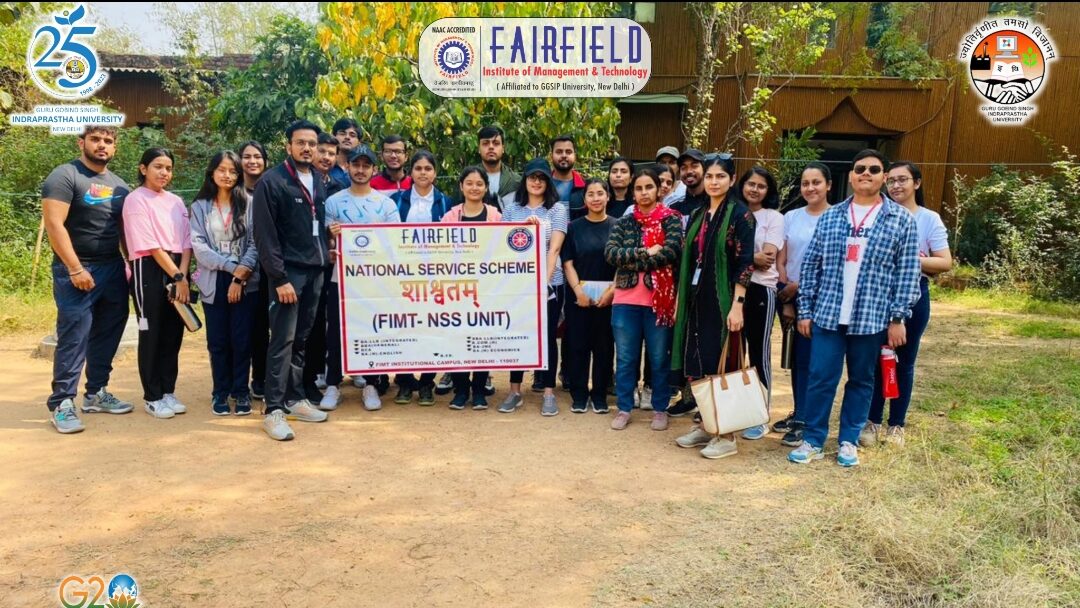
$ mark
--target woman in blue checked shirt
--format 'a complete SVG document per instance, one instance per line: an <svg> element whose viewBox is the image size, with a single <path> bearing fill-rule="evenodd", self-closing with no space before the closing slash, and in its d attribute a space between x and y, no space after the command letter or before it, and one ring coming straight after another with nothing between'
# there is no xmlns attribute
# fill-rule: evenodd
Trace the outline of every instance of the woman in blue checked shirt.
<svg viewBox="0 0 1080 608"><path fill-rule="evenodd" d="M849 180L854 196L823 213L802 263L798 300L798 331L806 338L812 338L804 442L787 456L791 462L806 463L822 458L833 401L846 358L848 375L840 418L838 464L845 467L858 466L857 442L869 411L879 350L885 342L894 349L906 343L906 321L919 296L918 242L915 222L908 211L882 194L888 166L885 157L874 149L856 154Z"/></svg>

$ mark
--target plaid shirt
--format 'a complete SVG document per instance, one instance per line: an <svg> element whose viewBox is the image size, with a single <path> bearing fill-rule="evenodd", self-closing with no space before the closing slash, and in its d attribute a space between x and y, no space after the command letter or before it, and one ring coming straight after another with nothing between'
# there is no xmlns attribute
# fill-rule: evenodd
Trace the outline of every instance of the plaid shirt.
<svg viewBox="0 0 1080 608"><path fill-rule="evenodd" d="M858 276L851 319L848 329L849 335L872 335L885 330L892 318L910 318L912 307L920 297L919 283L920 267L916 224L905 208L883 195L884 203L870 229L867 248ZM828 210L822 215L801 266L801 279L798 292L798 320L810 319L819 326L831 331L838 331L843 289L847 241L853 230L849 217L850 198Z"/></svg>

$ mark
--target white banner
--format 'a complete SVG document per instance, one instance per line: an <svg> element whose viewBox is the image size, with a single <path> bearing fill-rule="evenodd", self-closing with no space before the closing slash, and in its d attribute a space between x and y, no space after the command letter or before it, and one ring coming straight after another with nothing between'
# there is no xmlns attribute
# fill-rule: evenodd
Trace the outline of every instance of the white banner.
<svg viewBox="0 0 1080 608"><path fill-rule="evenodd" d="M546 258L538 227L531 224L487 223L432 223L343 225L337 250L343 255L338 268L344 374L357 375L418 372L546 369L548 357L546 336L547 316Z"/></svg>

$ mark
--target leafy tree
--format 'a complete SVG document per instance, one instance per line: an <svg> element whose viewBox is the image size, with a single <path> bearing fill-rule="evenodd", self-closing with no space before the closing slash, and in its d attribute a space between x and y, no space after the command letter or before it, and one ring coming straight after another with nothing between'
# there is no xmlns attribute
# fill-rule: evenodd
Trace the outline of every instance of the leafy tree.
<svg viewBox="0 0 1080 608"><path fill-rule="evenodd" d="M479 160L476 155L476 133L482 125L497 124L506 131L506 162L519 167L531 157L547 155L549 140L562 133L572 134L577 142L579 165L598 166L600 159L618 150L616 130L620 117L612 99L526 98L452 99L440 97L425 89L418 75L418 41L426 25L440 18L489 16L512 17L592 17L609 15L615 6L610 3L474 2L443 2L396 4L368 3L320 3L321 20L317 30L317 43L329 59L328 72L317 79L315 100L303 105L301 113L329 125L339 116L352 116L362 126L364 141L376 144L383 135L394 133L404 135L412 148L423 147L438 152L444 177Z"/></svg>
<svg viewBox="0 0 1080 608"><path fill-rule="evenodd" d="M271 28L274 17L283 13L299 16L311 14L313 3L295 3L282 7L281 3L232 2L216 3L205 2L189 3L156 2L153 9L154 19L178 36L188 32L194 35L193 44L198 54L214 56L249 53L257 44L257 38Z"/></svg>
<svg viewBox="0 0 1080 608"><path fill-rule="evenodd" d="M715 85L723 69L732 61L735 65L734 73L739 94L739 117L726 134L723 149L731 149L740 140L757 147L771 131L777 119L766 109L770 99L799 73L804 73L819 60L825 50L830 22L835 13L822 2L790 3L708 2L693 2L686 5L697 25L699 60L697 79L693 87L694 100L684 119L683 130L689 146L704 147L709 132Z"/></svg>
<svg viewBox="0 0 1080 608"><path fill-rule="evenodd" d="M280 149L283 142L283 127L298 118L297 105L309 101L314 97L316 79L327 73L327 60L315 41L315 27L289 15L278 15L273 18L269 31L259 37L253 65L245 69L232 71L224 81L220 95L211 102L212 121L216 130L235 141L252 138L262 142L270 148Z"/></svg>

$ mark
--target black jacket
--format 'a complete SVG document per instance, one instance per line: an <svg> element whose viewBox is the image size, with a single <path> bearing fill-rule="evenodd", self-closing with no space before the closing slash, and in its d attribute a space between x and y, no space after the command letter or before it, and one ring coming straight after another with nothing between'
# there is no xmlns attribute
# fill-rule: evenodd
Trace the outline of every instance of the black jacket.
<svg viewBox="0 0 1080 608"><path fill-rule="evenodd" d="M253 231L261 265L271 285L276 288L289 282L285 267L322 268L329 264L327 235L324 227L326 190L320 175L311 168L315 192L312 199L315 209L314 216L299 179L292 176L289 169L296 171L290 158L282 164L266 172L259 180L253 197L254 217ZM319 226L313 231L313 219L317 220Z"/></svg>

